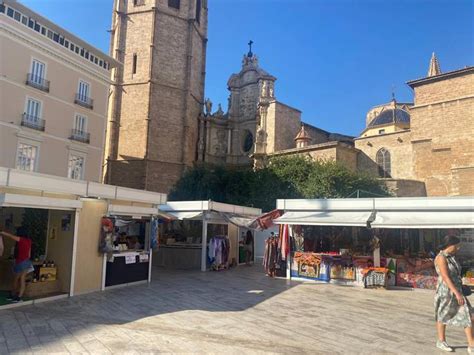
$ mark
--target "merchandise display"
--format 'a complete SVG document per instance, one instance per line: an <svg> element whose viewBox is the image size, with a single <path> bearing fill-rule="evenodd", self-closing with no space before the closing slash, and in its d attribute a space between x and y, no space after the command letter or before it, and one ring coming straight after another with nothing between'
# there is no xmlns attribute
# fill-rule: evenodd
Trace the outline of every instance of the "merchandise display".
<svg viewBox="0 0 474 355"><path fill-rule="evenodd" d="M217 271L229 268L229 262L230 242L228 236L215 236L210 238L208 246L208 261L210 265L210 270Z"/></svg>

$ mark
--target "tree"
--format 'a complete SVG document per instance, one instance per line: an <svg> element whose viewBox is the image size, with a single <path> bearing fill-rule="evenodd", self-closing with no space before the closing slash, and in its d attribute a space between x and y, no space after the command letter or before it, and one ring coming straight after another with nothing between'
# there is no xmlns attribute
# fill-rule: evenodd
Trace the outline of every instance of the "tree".
<svg viewBox="0 0 474 355"><path fill-rule="evenodd" d="M341 198L346 197L358 190L363 190L374 195L385 196L389 195L383 183L375 178L364 174L354 172L334 161L313 160L308 157L296 156L272 158L267 167L256 171L246 168L237 169L227 167L197 166L187 171L174 187L169 196L170 200L212 200L220 202L257 207L267 211L275 208L276 199L301 198Z"/></svg>

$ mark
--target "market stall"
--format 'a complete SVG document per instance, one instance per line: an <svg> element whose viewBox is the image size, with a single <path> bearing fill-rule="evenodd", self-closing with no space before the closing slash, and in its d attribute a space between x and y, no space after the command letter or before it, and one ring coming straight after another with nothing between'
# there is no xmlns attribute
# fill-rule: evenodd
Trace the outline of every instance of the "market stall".
<svg viewBox="0 0 474 355"><path fill-rule="evenodd" d="M160 211L174 217L174 221L162 224L159 247L154 259L154 265L166 268L213 270L222 270L236 264L239 259L239 236L244 229L249 229L252 221L262 213L260 209L214 202L215 201L183 201L179 202L170 202L159 207Z"/></svg>
<svg viewBox="0 0 474 355"><path fill-rule="evenodd" d="M33 266L27 276L25 289L22 299L24 303L32 303L39 299L65 297L71 294L74 285L73 274L73 266L75 243L77 232L78 215L82 205L81 201L67 199L37 196L27 196L8 192L0 193L0 229L14 235L27 236L31 241L31 259ZM12 268L15 257L15 240L0 236L2 247L0 254L0 306L6 306L14 301L9 298L14 274Z"/></svg>
<svg viewBox="0 0 474 355"><path fill-rule="evenodd" d="M116 205L112 204L108 206L108 216L102 219L101 228L101 237L99 250L104 253L102 288L120 285L126 285L139 282L151 282L152 245L156 242L158 226L158 212L157 208L144 207L131 205Z"/></svg>
<svg viewBox="0 0 474 355"><path fill-rule="evenodd" d="M465 253L460 253L458 258L463 266L465 282L470 283L474 274L473 253L474 204L472 198L385 198L363 199L297 200L277 200L277 207L285 213L273 223L290 226L291 249L288 253L288 278L300 278L362 286L396 286L434 289L437 281L433 263L433 258L442 237L448 233L455 233L461 237Z"/></svg>

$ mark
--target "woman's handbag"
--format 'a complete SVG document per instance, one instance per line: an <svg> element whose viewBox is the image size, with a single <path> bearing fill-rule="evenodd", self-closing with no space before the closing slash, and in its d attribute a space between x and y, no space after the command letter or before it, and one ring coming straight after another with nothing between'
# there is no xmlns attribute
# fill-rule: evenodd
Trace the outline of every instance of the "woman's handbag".
<svg viewBox="0 0 474 355"><path fill-rule="evenodd" d="M470 296L472 293L472 291L470 287L466 285L462 285L462 294L465 296Z"/></svg>

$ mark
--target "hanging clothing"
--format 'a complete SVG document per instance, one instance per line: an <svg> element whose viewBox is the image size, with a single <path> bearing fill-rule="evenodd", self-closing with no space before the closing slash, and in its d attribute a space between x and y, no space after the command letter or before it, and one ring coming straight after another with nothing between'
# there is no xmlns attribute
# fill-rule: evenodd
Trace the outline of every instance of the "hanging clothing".
<svg viewBox="0 0 474 355"><path fill-rule="evenodd" d="M150 244L151 249L156 250L158 249L159 245L159 235L158 237L159 229L159 219L156 217L152 217L151 222Z"/></svg>
<svg viewBox="0 0 474 355"><path fill-rule="evenodd" d="M460 306L456 298L456 297L443 280L438 265L435 264L436 271L438 274L438 282L435 297L435 318L437 322L449 325L460 326L464 328L472 326L471 317L474 311L467 298L463 296L465 301L464 305ZM442 251L438 254L446 259L448 266L448 273L457 290L462 294L462 290L461 267L453 256Z"/></svg>
<svg viewBox="0 0 474 355"><path fill-rule="evenodd" d="M209 240L208 249L208 259L211 266L211 270L220 270L224 269L228 267L230 251L230 242L228 236L214 236Z"/></svg>
<svg viewBox="0 0 474 355"><path fill-rule="evenodd" d="M289 229L288 225L283 225L281 237L281 260L286 261L286 259L290 251L290 244Z"/></svg>
<svg viewBox="0 0 474 355"><path fill-rule="evenodd" d="M4 245L3 238L4 237L0 236L0 257L3 256L4 249Z"/></svg>
<svg viewBox="0 0 474 355"><path fill-rule="evenodd" d="M278 247L279 243L279 239L276 237L269 237L265 242L265 250L263 264L266 274L273 276L275 272L279 257Z"/></svg>

